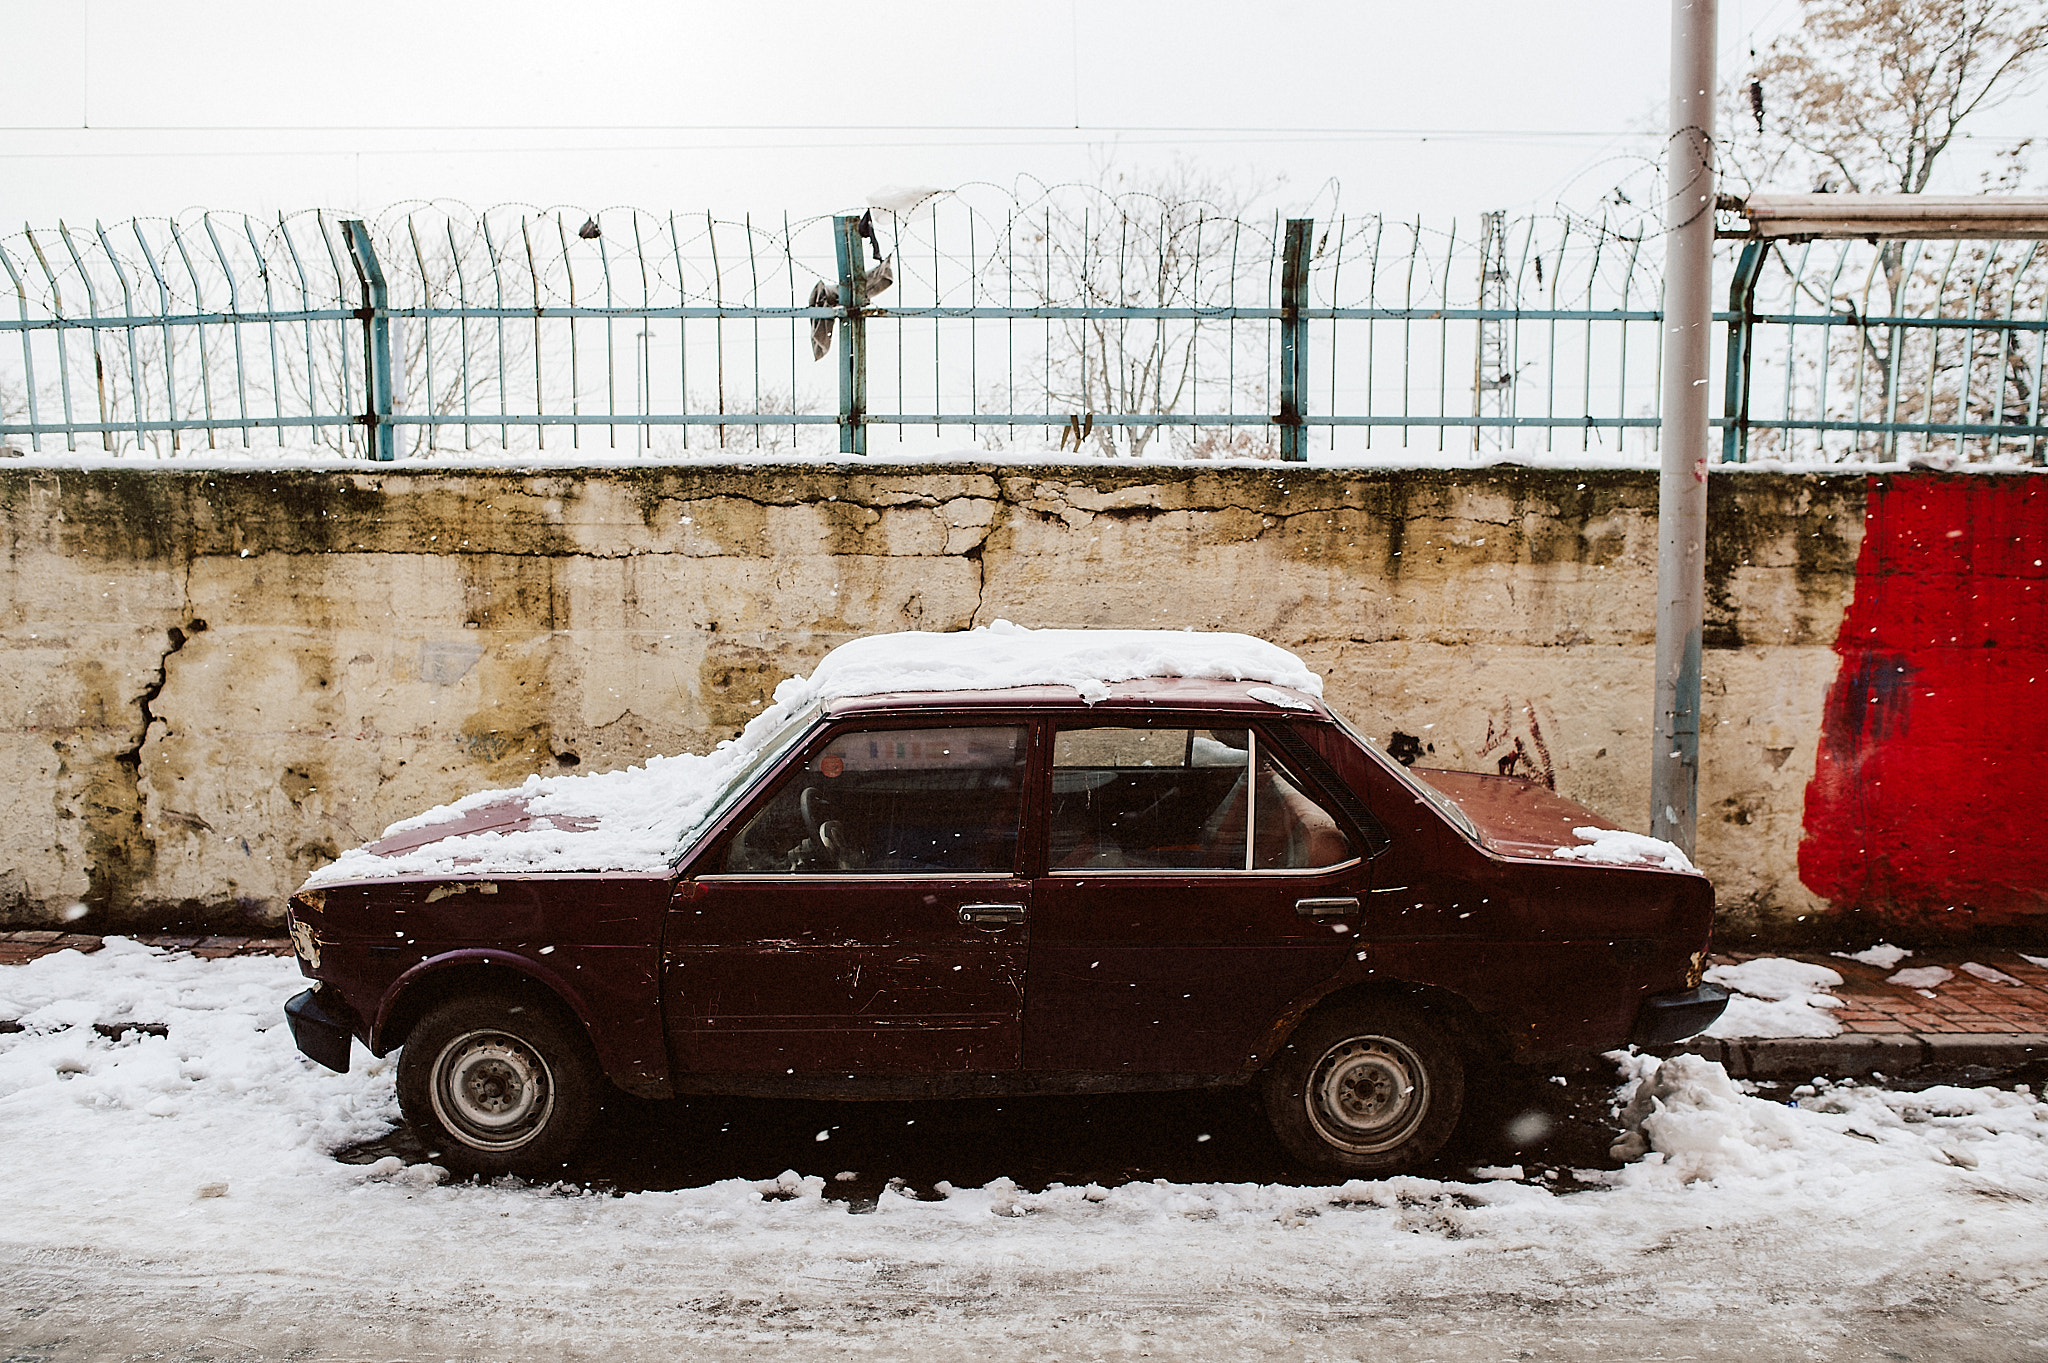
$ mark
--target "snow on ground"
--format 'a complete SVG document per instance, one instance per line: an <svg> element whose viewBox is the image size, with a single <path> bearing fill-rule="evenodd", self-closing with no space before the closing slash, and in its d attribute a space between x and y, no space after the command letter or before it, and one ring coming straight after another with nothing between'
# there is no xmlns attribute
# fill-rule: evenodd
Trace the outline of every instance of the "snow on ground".
<svg viewBox="0 0 2048 1363"><path fill-rule="evenodd" d="M1626 1130L1615 1146L1615 1157L1634 1161L1616 1177L1624 1187L1689 1185L1704 1180L1726 1183L1741 1177L1799 1176L1803 1171L1823 1176L1861 1165L1879 1177L1898 1172L1888 1159L1855 1159L1828 1138L1848 1137L1919 1160L1939 1160L1959 1169L1984 1171L1997 1160L1996 1173L2030 1187L2048 1189L2048 1106L2023 1087L2009 1091L1941 1086L1904 1093L1847 1082L1800 1086L1796 1101L1782 1106L1745 1096L1720 1064L1687 1054L1662 1061L1636 1054L1623 1063L1636 1082L1622 1116Z"/></svg>
<svg viewBox="0 0 2048 1363"><path fill-rule="evenodd" d="M1973 961L1967 961L1960 964L1959 969L1963 972L1986 982L2021 988L2026 987L2025 982L2002 970Z"/></svg>
<svg viewBox="0 0 2048 1363"><path fill-rule="evenodd" d="M388 856L354 848L308 878L309 885L409 874L473 874L595 870L659 872L669 867L682 837L708 815L725 786L750 758L770 747L791 721L822 701L882 693L992 690L1041 685L1069 686L1091 703L1108 697L1110 684L1146 677L1183 677L1276 684L1320 697L1322 680L1293 653L1246 634L1154 630L1032 630L999 619L989 626L951 633L901 632L856 639L831 650L809 677L788 678L777 686L773 704L750 722L740 736L705 754L652 758L643 766L605 773L529 777L518 789L483 791L390 825L383 837L414 833L517 799L551 822L541 827L466 832Z"/></svg>
<svg viewBox="0 0 2048 1363"><path fill-rule="evenodd" d="M1913 954L1910 950L1881 942L1859 952L1836 952L1830 954L1888 971Z"/></svg>
<svg viewBox="0 0 2048 1363"><path fill-rule="evenodd" d="M1841 1004L1825 991L1844 983L1842 975L1826 967L1789 959L1764 957L1736 964L1711 967L1704 974L1705 980L1734 991L1721 1017L1703 1034L1712 1037L1833 1037L1842 1031L1841 1025L1828 1010Z"/></svg>
<svg viewBox="0 0 2048 1363"><path fill-rule="evenodd" d="M1025 1190L1003 1178L929 1202L888 1194L862 1214L824 1197L834 1166L676 1191L610 1197L557 1187L444 1184L432 1166L340 1165L328 1153L381 1130L395 1118L389 1060L331 1075L294 1052L278 1006L299 984L291 962L273 958L202 961L113 939L97 954L59 953L0 971L0 1014L25 1028L0 1037L0 1143L12 1158L0 1191L0 1296L41 1321L145 1321L160 1349L175 1326L281 1358L287 1347L388 1338L409 1357L621 1357L646 1340L778 1355L856 1346L886 1357L1079 1357L1173 1353L1200 1357L1420 1357L1514 1357L1512 1340L1545 1349L1618 1311L1642 1340L1742 1339L1768 1357L1835 1357L1829 1342L1914 1322L1995 1319L2022 1356L2048 1345L2048 1106L2023 1089L1808 1087L1791 1106L1762 1100L1698 1057L1626 1060L1629 1165L1583 1173L1594 1189L1565 1195L1488 1169L1472 1184L1406 1177L1323 1186L1145 1183ZM1459 1352L1441 1338L1450 1321L1509 1352ZM0 1342L29 1346L36 1321L0 1318ZM91 1024L161 1024L168 1034L100 1035Z"/></svg>

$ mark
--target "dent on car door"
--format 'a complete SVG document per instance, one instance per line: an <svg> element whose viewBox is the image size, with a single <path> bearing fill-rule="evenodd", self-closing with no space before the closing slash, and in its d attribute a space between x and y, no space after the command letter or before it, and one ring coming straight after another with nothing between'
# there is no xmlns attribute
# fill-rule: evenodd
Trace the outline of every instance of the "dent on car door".
<svg viewBox="0 0 2048 1363"><path fill-rule="evenodd" d="M1367 877L1358 834L1249 727L1070 724L1056 730L1050 752L1047 874L1037 884L1025 1032L1026 1069L1141 1074L1225 1074L1241 1069L1280 1011L1354 958L1358 903Z"/></svg>
<svg viewBox="0 0 2048 1363"><path fill-rule="evenodd" d="M1029 727L985 724L907 728L844 726L821 735L741 817L707 873L701 873L672 909L664 976L665 1012L679 1068L700 1073L924 1073L1009 1070L1017 1066L1031 894L1016 870Z"/></svg>

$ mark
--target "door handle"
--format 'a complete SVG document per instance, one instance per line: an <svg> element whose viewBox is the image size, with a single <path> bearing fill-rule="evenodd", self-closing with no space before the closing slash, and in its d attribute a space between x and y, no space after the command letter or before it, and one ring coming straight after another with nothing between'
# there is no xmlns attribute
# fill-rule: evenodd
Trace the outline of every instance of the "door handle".
<svg viewBox="0 0 2048 1363"><path fill-rule="evenodd" d="M958 921L964 925L996 925L1025 922L1026 918L1026 906L1022 904L1006 903L977 903L962 905L958 911Z"/></svg>
<svg viewBox="0 0 2048 1363"><path fill-rule="evenodd" d="M1360 908L1359 900L1354 896L1345 897L1307 898L1297 900L1295 908L1298 915L1309 918L1321 918L1355 914Z"/></svg>

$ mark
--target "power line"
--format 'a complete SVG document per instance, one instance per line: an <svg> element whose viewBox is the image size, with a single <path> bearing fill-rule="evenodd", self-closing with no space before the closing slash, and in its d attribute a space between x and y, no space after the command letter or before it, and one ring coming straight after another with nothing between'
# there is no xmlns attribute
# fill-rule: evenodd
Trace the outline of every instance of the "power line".
<svg viewBox="0 0 2048 1363"><path fill-rule="evenodd" d="M529 153L593 153L680 154L727 151L830 151L1068 147L1113 143L1120 146L1338 146L1368 142L1453 143L1476 146L1540 145L1560 139L1541 133L1434 133L1337 135L1289 132L1234 136L1154 135L1144 137L1084 130L1059 130L1052 136L806 140L753 139L716 142L526 143L305 147L221 149L157 149L142 147L104 151L73 150L38 152L0 150L0 161L120 159L231 159L352 156L478 156ZM1663 134L1631 132L1606 136L1659 139Z"/></svg>
<svg viewBox="0 0 2048 1363"><path fill-rule="evenodd" d="M207 151L166 151L140 150L107 152L27 153L0 151L0 161L73 160L263 159L289 156L309 158L359 157L480 156L520 154L620 153L649 154L678 154L727 151L841 151L940 148L1027 148L1090 145L1085 139L1070 142L1036 139L1009 141L938 141L807 143L660 144L458 147L334 148L330 149L282 148L271 150ZM1288 139L1120 139L1118 146L1269 146ZM1336 141L1301 140L1301 146L1343 145ZM1467 142L1463 145L1514 145L1509 138L1486 143Z"/></svg>
<svg viewBox="0 0 2048 1363"><path fill-rule="evenodd" d="M1604 138L1619 136L1663 136L1660 131L1641 129L1390 128L1346 126L1277 127L1262 125L1125 125L1091 124L986 125L917 123L905 124L730 124L195 124L14 125L7 132L165 133L353 133L651 133L879 133L1162 134L1423 138L1450 137L1513 137Z"/></svg>

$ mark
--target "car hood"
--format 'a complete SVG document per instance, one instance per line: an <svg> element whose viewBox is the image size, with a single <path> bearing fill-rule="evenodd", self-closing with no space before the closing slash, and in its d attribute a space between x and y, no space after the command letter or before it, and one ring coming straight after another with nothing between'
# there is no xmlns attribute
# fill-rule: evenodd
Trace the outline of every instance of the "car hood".
<svg viewBox="0 0 2048 1363"><path fill-rule="evenodd" d="M441 841L484 833L547 832L583 832L597 827L596 817L535 814L528 797L509 792L504 798L469 809L457 817L410 829L365 844L359 851L379 857L395 857Z"/></svg>
<svg viewBox="0 0 2048 1363"><path fill-rule="evenodd" d="M1485 847L1504 856L1545 859L1561 856L1620 864L1638 863L1661 864L1662 858L1648 851L1637 857L1614 855L1587 856L1588 848L1595 840L1578 836L1578 829L1610 831L1618 836L1612 845L1626 846L1626 839L1649 845L1652 840L1625 833L1612 820L1529 779L1417 767L1411 773L1453 800L1478 829Z"/></svg>

